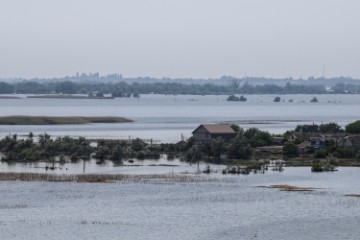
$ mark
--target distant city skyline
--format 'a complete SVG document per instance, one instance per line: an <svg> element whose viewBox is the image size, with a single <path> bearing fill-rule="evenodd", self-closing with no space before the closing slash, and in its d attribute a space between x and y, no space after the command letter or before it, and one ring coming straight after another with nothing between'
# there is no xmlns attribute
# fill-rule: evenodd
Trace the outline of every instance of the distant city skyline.
<svg viewBox="0 0 360 240"><path fill-rule="evenodd" d="M2 0L0 4L0 78L46 78L70 76L80 73L98 72L102 75L120 73L125 77L184 78L218 78L222 76L232 76L241 78L246 76L276 78L307 78L311 76L328 78L342 76L360 79L360 29L357 25L360 20L360 2L356 0L343 1L339 0L226 0L222 1L214 0L173 0L154 0L150 1L140 0L79 0L75 1L67 0Z"/></svg>

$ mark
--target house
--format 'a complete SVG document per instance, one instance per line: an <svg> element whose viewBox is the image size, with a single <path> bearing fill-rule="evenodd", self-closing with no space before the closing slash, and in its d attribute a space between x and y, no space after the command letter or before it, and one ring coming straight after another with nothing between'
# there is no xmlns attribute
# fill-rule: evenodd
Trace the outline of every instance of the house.
<svg viewBox="0 0 360 240"><path fill-rule="evenodd" d="M311 142L309 141L305 141L297 145L298 147L298 151L300 154L304 154L312 152Z"/></svg>
<svg viewBox="0 0 360 240"><path fill-rule="evenodd" d="M218 138L222 138L226 141L228 141L232 139L236 136L236 132L227 124L203 124L198 127L192 132L194 140L198 143L209 142L214 140Z"/></svg>
<svg viewBox="0 0 360 240"><path fill-rule="evenodd" d="M311 148L315 150L318 149L319 149L325 146L325 139L322 137L310 137L309 139L311 143Z"/></svg>
<svg viewBox="0 0 360 240"><path fill-rule="evenodd" d="M180 141L175 144L178 150L181 150L186 148L187 142L183 140Z"/></svg>
<svg viewBox="0 0 360 240"><path fill-rule="evenodd" d="M303 141L310 140L310 138L315 138L313 137L320 138L324 138L324 136L320 133L316 132L312 133L308 132L309 133L297 132L293 132L288 138L287 140L292 142L297 140L298 141Z"/></svg>
<svg viewBox="0 0 360 240"><path fill-rule="evenodd" d="M338 147L348 147L358 149L360 148L360 135L356 134L358 135L351 135L344 137L340 139L338 139L337 144Z"/></svg>

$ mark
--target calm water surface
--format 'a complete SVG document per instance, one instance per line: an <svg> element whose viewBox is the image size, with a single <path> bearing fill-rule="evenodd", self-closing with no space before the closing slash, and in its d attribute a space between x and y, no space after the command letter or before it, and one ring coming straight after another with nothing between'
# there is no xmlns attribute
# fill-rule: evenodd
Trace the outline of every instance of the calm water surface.
<svg viewBox="0 0 360 240"><path fill-rule="evenodd" d="M310 172L310 168L298 168L286 168L284 172L273 172L244 176L230 176L214 175L218 180L214 182L176 183L155 182L141 183L123 182L99 184L83 183L17 182L0 182L0 239L84 239L258 239L360 239L360 198L345 197L344 194L360 194L360 171L356 168L339 168L339 172L315 174ZM311 193L299 192L284 192L274 189L257 188L256 185L287 184L308 187L323 188Z"/></svg>
<svg viewBox="0 0 360 240"><path fill-rule="evenodd" d="M126 98L104 100L88 99L0 99L0 115L4 116L9 115L87 116L120 116L134 119L134 123L112 124L100 124L49 126L0 126L0 138L10 133L26 134L30 131L37 133L46 132L58 136L70 135L75 136L81 135L91 138L120 138L124 139L137 137L165 142L175 142L181 140L181 133L186 137L190 137L193 130L201 123L218 123L231 122L240 123L244 128L257 127L276 133L281 133L289 129L293 129L299 123L317 123L335 121L343 125L360 118L360 95L316 95L320 103L310 103L310 99L315 95L280 95L283 102L277 103L273 102L275 95L246 95L248 102L226 102L227 96L162 95L150 94L141 96L140 99Z"/></svg>

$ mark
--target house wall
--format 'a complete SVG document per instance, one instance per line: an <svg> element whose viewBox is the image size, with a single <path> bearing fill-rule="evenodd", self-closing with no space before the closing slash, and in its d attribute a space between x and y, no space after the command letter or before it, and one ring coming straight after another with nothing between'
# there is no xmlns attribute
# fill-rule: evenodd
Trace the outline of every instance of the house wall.
<svg viewBox="0 0 360 240"><path fill-rule="evenodd" d="M201 127L197 129L193 134L194 140L199 142L204 141L210 141L212 140L211 136L204 127Z"/></svg>

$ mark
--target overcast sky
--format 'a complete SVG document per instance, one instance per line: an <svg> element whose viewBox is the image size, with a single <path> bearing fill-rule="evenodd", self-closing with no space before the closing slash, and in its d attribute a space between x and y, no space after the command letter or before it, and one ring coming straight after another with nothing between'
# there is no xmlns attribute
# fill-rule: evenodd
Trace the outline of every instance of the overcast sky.
<svg viewBox="0 0 360 240"><path fill-rule="evenodd" d="M0 77L53 77L73 75L77 72L98 72L102 75L110 73L121 73L125 76L216 78L225 75L237 76L294 77L322 76L324 65L326 77L339 76L351 76L360 79L360 0L355 0L0 0Z"/></svg>

